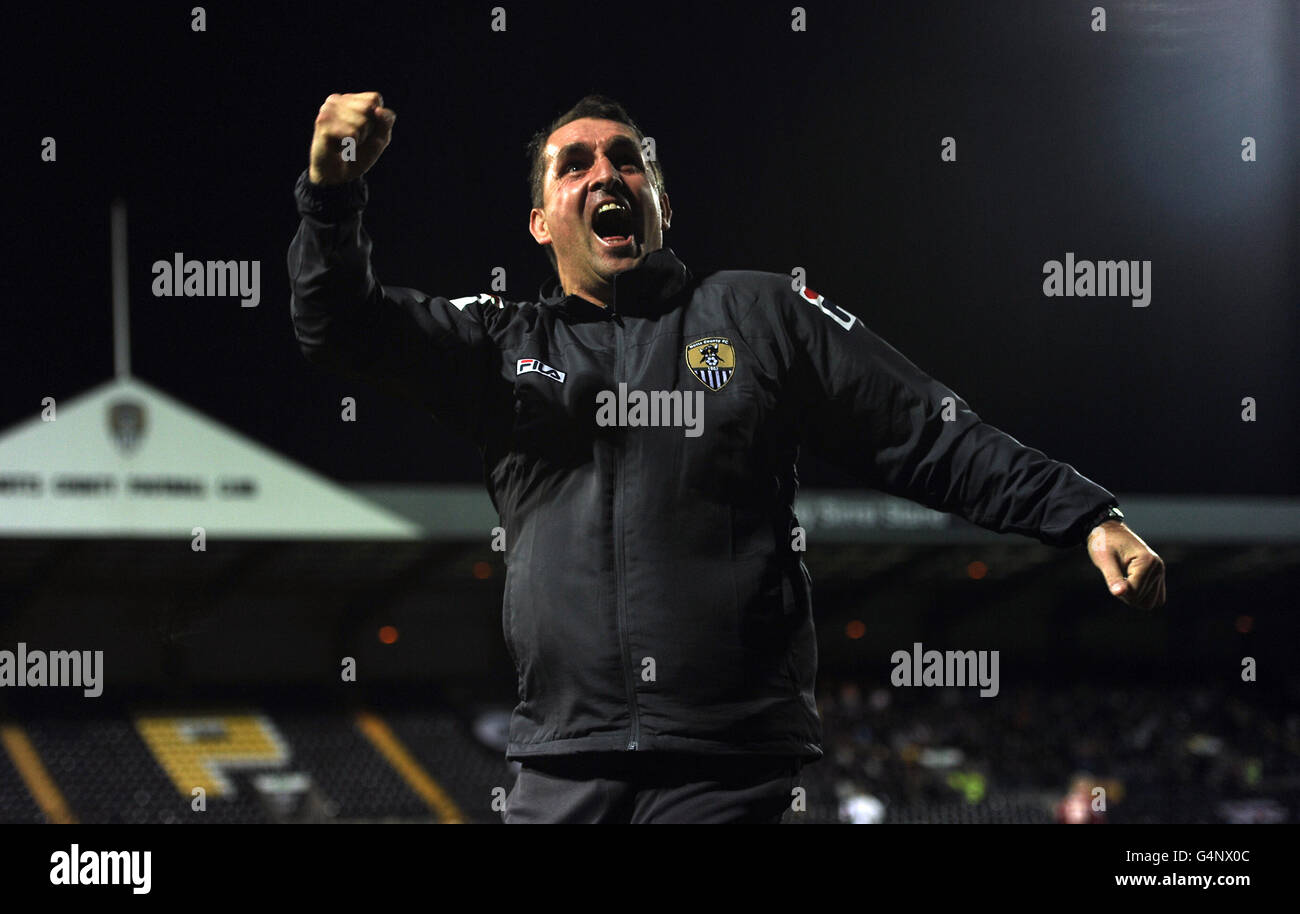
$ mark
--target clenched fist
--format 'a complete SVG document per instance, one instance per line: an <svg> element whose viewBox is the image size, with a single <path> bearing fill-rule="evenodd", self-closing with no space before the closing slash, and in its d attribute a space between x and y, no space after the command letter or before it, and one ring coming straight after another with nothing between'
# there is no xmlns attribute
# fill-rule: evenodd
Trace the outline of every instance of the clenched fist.
<svg viewBox="0 0 1300 914"><path fill-rule="evenodd" d="M1109 520L1089 532L1087 539L1087 547L1094 565L1102 572L1111 593L1127 604L1145 609L1155 609L1166 603L1165 562L1139 537L1121 521Z"/></svg>
<svg viewBox="0 0 1300 914"><path fill-rule="evenodd" d="M329 95L317 114L310 152L309 178L313 183L330 185L344 183L363 175L372 167L389 143L396 113L383 107L382 94L375 92ZM355 139L355 148L343 142L347 138Z"/></svg>

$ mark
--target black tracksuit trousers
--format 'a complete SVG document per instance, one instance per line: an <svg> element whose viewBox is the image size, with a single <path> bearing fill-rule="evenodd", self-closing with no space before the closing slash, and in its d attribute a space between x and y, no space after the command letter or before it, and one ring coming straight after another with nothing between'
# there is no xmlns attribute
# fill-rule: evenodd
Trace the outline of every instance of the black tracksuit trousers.
<svg viewBox="0 0 1300 914"><path fill-rule="evenodd" d="M726 755L699 755L657 752L624 752L620 753L590 753L522 759L518 777L507 797L503 818L506 824L649 824L653 823L746 824L780 824L783 812L791 808L803 760L789 757Z"/></svg>

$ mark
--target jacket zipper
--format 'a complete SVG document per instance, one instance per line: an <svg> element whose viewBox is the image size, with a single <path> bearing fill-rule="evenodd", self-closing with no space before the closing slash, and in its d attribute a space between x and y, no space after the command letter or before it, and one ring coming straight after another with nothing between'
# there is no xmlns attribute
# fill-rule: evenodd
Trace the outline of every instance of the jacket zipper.
<svg viewBox="0 0 1300 914"><path fill-rule="evenodd" d="M626 748L631 751L637 750L639 741L639 711L636 698L634 673L627 634L625 580L625 549L623 539L623 440L620 432L620 445L615 452L615 487L613 508L615 563L617 582L616 592L620 647L625 669L625 680L631 719L631 736ZM623 320L616 311L611 311L611 319L615 325L616 350L615 369L615 384L622 376Z"/></svg>

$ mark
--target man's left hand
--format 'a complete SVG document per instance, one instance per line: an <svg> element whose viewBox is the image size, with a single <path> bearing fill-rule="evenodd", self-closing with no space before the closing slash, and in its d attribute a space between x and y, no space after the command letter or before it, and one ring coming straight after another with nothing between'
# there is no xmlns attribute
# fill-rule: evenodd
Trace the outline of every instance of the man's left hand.
<svg viewBox="0 0 1300 914"><path fill-rule="evenodd" d="M1166 598L1164 561L1148 545L1122 522L1111 520L1093 528L1088 535L1087 546L1092 563L1104 574L1109 591L1128 605L1151 610L1164 605Z"/></svg>

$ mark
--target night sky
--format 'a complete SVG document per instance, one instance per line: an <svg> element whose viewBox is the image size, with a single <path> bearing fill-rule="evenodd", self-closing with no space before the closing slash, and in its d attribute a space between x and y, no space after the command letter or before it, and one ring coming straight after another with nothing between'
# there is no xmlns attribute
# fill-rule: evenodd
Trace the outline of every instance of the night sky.
<svg viewBox="0 0 1300 914"><path fill-rule="evenodd" d="M367 224L381 281L454 297L486 290L494 266L507 268L507 299L531 300L550 266L527 232L527 139L589 90L619 98L657 144L675 214L666 242L691 269L806 270L809 283L964 397L984 419L1118 493L1300 494L1297 408L1300 338L1299 5L1293 2L1102 3L1108 31L1092 31L1088 3L1009 3L807 3L807 32L791 31L791 4L506 4L507 31L490 30L492 3L207 5L207 32L191 31L190 3L132 9L25 3L6 16L6 318L0 329L0 429L35 416L45 395L63 402L112 377L108 205L119 194L129 205L133 374L287 456L340 481L476 482L482 475L475 448L415 409L307 365L292 335L285 254L298 222L292 198L319 105L330 92L379 90L398 115L392 144L371 173ZM261 305L243 309L236 298L154 298L150 264L180 252L190 259L261 260ZM1042 265L1071 251L1079 259L1151 260L1151 305L1134 309L1127 298L1044 298ZM853 480L810 461L804 483L845 486ZM357 396L359 422L339 421L339 398ZM39 160L44 136L56 138L57 162ZM944 136L956 138L957 162L939 160ZM1257 399L1258 422L1240 421L1245 396ZM1258 161L1241 161L1244 136L1256 138Z"/></svg>

